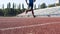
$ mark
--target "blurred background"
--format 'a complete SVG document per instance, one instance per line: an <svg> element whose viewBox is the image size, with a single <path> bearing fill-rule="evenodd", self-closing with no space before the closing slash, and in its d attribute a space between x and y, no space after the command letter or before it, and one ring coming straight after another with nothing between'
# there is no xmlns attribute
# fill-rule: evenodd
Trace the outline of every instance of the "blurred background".
<svg viewBox="0 0 60 34"><path fill-rule="evenodd" d="M24 12L25 12L25 11L28 7L28 6L25 1L26 0L0 0L0 16L5 16L3 17L8 16L15 16ZM36 2L34 4L34 8L33 9L35 10L48 8L49 6L49 8L52 7L60 6L60 0L36 0Z"/></svg>

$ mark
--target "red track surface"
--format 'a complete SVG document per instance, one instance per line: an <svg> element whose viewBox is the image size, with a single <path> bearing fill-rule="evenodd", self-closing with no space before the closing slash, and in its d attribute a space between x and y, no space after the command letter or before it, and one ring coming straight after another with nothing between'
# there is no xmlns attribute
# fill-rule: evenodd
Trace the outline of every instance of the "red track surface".
<svg viewBox="0 0 60 34"><path fill-rule="evenodd" d="M53 18L0 18L0 29L0 34L60 34L60 18L56 18L52 17ZM10 28L16 27L27 26L40 24L45 24L46 23L53 23L55 24L50 24L38 26L31 27L19 28L14 29L2 30L1 29Z"/></svg>

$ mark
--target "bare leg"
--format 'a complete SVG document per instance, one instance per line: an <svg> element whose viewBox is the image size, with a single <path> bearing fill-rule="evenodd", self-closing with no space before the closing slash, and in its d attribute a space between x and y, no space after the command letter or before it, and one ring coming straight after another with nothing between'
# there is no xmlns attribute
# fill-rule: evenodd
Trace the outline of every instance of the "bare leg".
<svg viewBox="0 0 60 34"><path fill-rule="evenodd" d="M30 12L31 10L32 12L31 8L30 10L26 10L26 13Z"/></svg>
<svg viewBox="0 0 60 34"><path fill-rule="evenodd" d="M32 11L32 14L35 19L35 17L33 9L31 9L29 10L27 10L26 13L30 12L31 11Z"/></svg>
<svg viewBox="0 0 60 34"><path fill-rule="evenodd" d="M32 14L35 19L35 17L34 12L32 8Z"/></svg>
<svg viewBox="0 0 60 34"><path fill-rule="evenodd" d="M29 4L28 6L28 10L27 8L26 13L30 12L31 11L32 11L30 8Z"/></svg>

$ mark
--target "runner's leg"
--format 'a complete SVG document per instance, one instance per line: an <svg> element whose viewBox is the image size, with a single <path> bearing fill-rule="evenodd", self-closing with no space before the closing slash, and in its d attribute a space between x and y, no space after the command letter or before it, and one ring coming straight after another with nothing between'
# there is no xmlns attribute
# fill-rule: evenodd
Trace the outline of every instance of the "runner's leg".
<svg viewBox="0 0 60 34"><path fill-rule="evenodd" d="M35 18L33 7L33 3L31 6L31 8L33 17Z"/></svg>
<svg viewBox="0 0 60 34"><path fill-rule="evenodd" d="M26 13L30 12L31 10L32 12L31 7L34 5L30 4L28 6L28 10L27 8Z"/></svg>
<svg viewBox="0 0 60 34"><path fill-rule="evenodd" d="M29 9L30 7L28 3L28 10L27 8L26 13L30 12L29 11Z"/></svg>

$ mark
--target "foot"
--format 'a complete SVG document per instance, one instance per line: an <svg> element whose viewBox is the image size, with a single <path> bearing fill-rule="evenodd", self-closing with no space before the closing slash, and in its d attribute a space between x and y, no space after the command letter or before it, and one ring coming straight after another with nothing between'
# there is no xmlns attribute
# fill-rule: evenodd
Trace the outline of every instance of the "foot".
<svg viewBox="0 0 60 34"><path fill-rule="evenodd" d="M47 16L50 17L50 15Z"/></svg>
<svg viewBox="0 0 60 34"><path fill-rule="evenodd" d="M34 15L33 17L35 18L37 16Z"/></svg>

